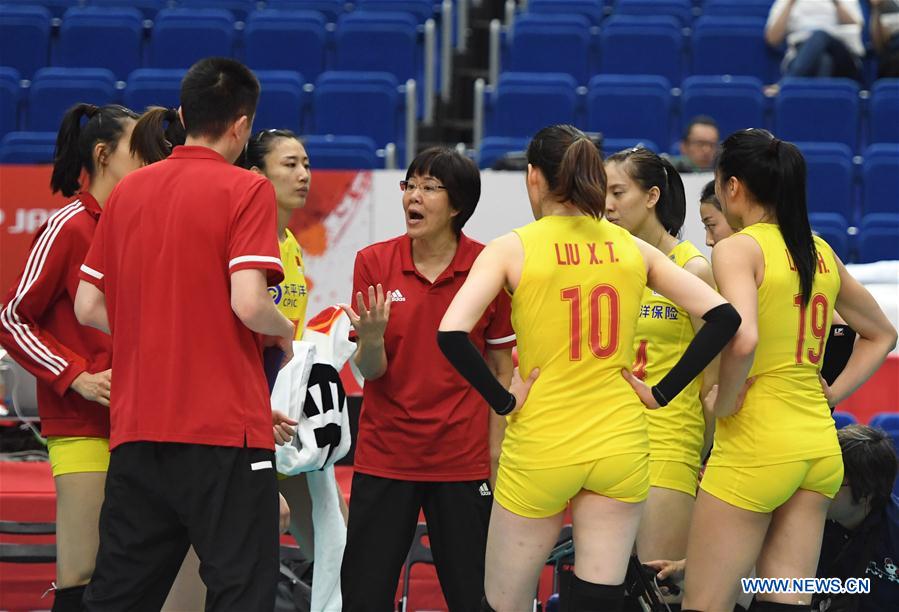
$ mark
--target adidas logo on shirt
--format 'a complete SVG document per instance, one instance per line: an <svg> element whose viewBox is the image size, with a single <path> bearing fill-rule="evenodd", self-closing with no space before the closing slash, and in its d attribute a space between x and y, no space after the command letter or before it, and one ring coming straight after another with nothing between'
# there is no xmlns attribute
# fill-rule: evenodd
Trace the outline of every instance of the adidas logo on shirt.
<svg viewBox="0 0 899 612"><path fill-rule="evenodd" d="M479 488L479 492L481 496L491 496L491 492L487 482L485 482L481 484Z"/></svg>
<svg viewBox="0 0 899 612"><path fill-rule="evenodd" d="M406 299L399 289L390 292L392 302L402 302L406 301Z"/></svg>

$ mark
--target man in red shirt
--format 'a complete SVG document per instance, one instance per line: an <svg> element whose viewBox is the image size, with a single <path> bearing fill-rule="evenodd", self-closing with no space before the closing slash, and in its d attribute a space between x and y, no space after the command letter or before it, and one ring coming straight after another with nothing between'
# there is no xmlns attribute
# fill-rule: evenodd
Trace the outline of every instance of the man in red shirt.
<svg viewBox="0 0 899 612"><path fill-rule="evenodd" d="M356 331L358 346L354 360L366 380L355 455L347 539L341 575L344 611L392 610L398 577L414 535L420 510L424 511L439 579L450 611L478 610L484 591L485 546L492 499L490 483L491 459L488 430L492 412L482 398L448 363L436 343L437 326L483 247L460 232L475 210L480 194L480 177L474 162L449 149L428 149L413 161L402 184L407 233L402 236L367 247L358 253L353 276L357 311L345 306ZM508 295L500 294L471 333L471 339L486 357L499 381L508 386L512 371L511 348L516 341L510 320L511 305ZM493 417L498 431L501 440L502 417Z"/></svg>
<svg viewBox="0 0 899 612"><path fill-rule="evenodd" d="M232 165L247 142L260 88L254 74L235 60L209 57L191 67L181 84L181 114L188 139L167 159L134 172L113 191L82 269L74 310L81 323L112 332L115 382L111 398L110 464L100 522L101 537L95 573L85 595L86 610L159 610L190 544L201 560L201 574L207 587L207 610L272 610L278 571L278 496L273 461L272 416L262 357L263 336L273 336L289 358L294 325L277 311L266 289L283 279L276 232L276 198L270 181Z"/></svg>

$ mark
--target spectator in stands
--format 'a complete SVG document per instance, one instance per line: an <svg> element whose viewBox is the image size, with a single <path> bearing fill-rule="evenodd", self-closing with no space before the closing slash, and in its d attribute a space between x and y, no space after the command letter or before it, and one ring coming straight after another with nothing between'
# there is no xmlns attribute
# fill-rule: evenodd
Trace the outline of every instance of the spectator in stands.
<svg viewBox="0 0 899 612"><path fill-rule="evenodd" d="M899 497L891 495L897 473L897 457L890 438L886 431L854 423L838 431L837 435L842 451L845 473L843 483L828 512L817 575L821 577L835 577L844 580L849 577L869 578L871 582L870 594L817 595L814 602L814 609L837 611L844 610L879 612L894 610L899 598L899 573L895 570L899 560Z"/></svg>
<svg viewBox="0 0 899 612"><path fill-rule="evenodd" d="M719 147L719 130L716 121L709 116L701 115L692 119L684 131L680 146L681 156L663 156L668 158L678 172L685 173L709 171L713 169L714 160Z"/></svg>
<svg viewBox="0 0 899 612"><path fill-rule="evenodd" d="M899 0L870 0L871 7L870 18L870 30L872 42L879 61L878 78L899 78Z"/></svg>
<svg viewBox="0 0 899 612"><path fill-rule="evenodd" d="M344 611L393 610L398 579L423 508L441 586L450 610L477 610L484 593L484 558L491 507L491 457L499 452L488 444L488 429L502 428L504 419L493 414L477 392L445 362L435 341L439 322L484 246L462 234L462 228L474 212L480 196L480 175L474 162L451 149L433 148L422 151L412 162L401 185L406 232L402 236L367 247L356 255L353 288L354 307L344 306L356 332L358 345L354 359L365 380L355 459L346 546L341 573ZM510 299L505 293L493 300L471 337L485 356L498 383L508 387L512 371L511 348L516 339L510 320Z"/></svg>
<svg viewBox="0 0 899 612"><path fill-rule="evenodd" d="M733 234L734 230L729 224L721 209L721 206L715 194L714 180L708 182L703 188L700 197L700 204L699 208L701 220L706 230L706 237L705 244L709 247L714 247L716 243Z"/></svg>
<svg viewBox="0 0 899 612"><path fill-rule="evenodd" d="M190 544L197 550L207 588L206 610L272 610L278 573L278 495L274 467L274 423L261 355L263 345L276 345L290 358L295 327L277 310L266 287L283 279L278 247L275 193L270 181L232 165L247 144L260 87L251 70L229 58L206 58L193 65L182 80L180 113L188 139L167 159L132 173L113 194L82 268L74 312L80 322L112 333L113 366L117 373L109 474L100 522L101 537L95 572L83 598L87 610L160 609Z"/></svg>
<svg viewBox="0 0 899 612"><path fill-rule="evenodd" d="M109 461L109 402L111 387L111 341L107 334L80 325L74 315L75 292L78 285L78 267L88 251L107 198L122 178L141 166L141 159L131 153L129 145L137 114L117 104L99 107L81 103L69 109L63 117L57 140L50 186L54 193L78 197L55 214L38 230L22 273L5 298L6 307L0 313L0 343L15 360L36 377L38 407L43 433L46 437L56 490L57 510L56 534L57 554L54 612L81 610L83 592L93 573L99 538L98 523ZM89 188L83 192L82 174L89 178Z"/></svg>
<svg viewBox="0 0 899 612"><path fill-rule="evenodd" d="M860 78L861 62L864 52L861 34L863 18L859 0L776 0L770 10L765 30L765 40L771 47L779 47L786 38L788 48L782 64L782 71L785 77L844 77L856 79Z"/></svg>

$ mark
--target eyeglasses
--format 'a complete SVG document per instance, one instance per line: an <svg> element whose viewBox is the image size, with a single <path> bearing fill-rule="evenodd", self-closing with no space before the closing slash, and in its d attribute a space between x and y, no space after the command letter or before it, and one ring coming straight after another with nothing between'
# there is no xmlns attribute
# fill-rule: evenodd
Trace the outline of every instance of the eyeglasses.
<svg viewBox="0 0 899 612"><path fill-rule="evenodd" d="M444 190L448 189L444 186L433 183L418 184L407 180L400 180L399 185L402 192L412 192L418 189L425 195L431 195L435 194L440 190Z"/></svg>
<svg viewBox="0 0 899 612"><path fill-rule="evenodd" d="M716 149L719 147L719 143L715 141L711 141L694 139L688 139L687 142L688 145L711 149Z"/></svg>

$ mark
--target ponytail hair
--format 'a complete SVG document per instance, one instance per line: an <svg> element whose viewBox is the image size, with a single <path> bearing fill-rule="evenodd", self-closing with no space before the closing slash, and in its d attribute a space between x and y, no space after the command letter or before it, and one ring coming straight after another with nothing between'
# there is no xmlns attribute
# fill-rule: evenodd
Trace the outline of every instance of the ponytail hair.
<svg viewBox="0 0 899 612"><path fill-rule="evenodd" d="M655 215L668 234L677 237L684 223L686 214L686 197L682 180L678 172L669 160L663 158L646 148L640 146L618 152L609 157L606 161L622 164L627 175L639 185L642 190L647 192L653 187L659 188L659 198L654 208Z"/></svg>
<svg viewBox="0 0 899 612"><path fill-rule="evenodd" d="M756 201L775 216L782 236L798 272L803 303L807 305L810 300L817 258L817 254L807 212L806 189L806 163L798 148L791 143L779 140L766 130L758 129L749 129L732 133L724 142L718 159L716 171L717 179L723 182L733 177L741 181Z"/></svg>
<svg viewBox="0 0 899 612"><path fill-rule="evenodd" d="M170 155L175 146L184 144L186 135L177 110L163 107L149 107L146 111L138 120L132 133L130 147L131 152L142 159L147 164L151 164L166 158Z"/></svg>
<svg viewBox="0 0 899 612"><path fill-rule="evenodd" d="M81 175L84 170L92 178L96 169L93 155L93 148L97 142L105 143L113 152L122 134L126 120L137 120L137 114L127 108L117 105L107 105L100 107L85 103L79 103L69 109L64 116L57 137L50 185L53 193L61 192L67 198L81 190ZM81 121L87 117L86 123L82 126Z"/></svg>
<svg viewBox="0 0 899 612"><path fill-rule="evenodd" d="M599 150L592 140L578 129L570 125L556 125L543 128L534 136L527 149L527 162L542 171L548 183L550 192L555 198L562 202L569 202L584 214L598 219L604 215L607 179Z"/></svg>

